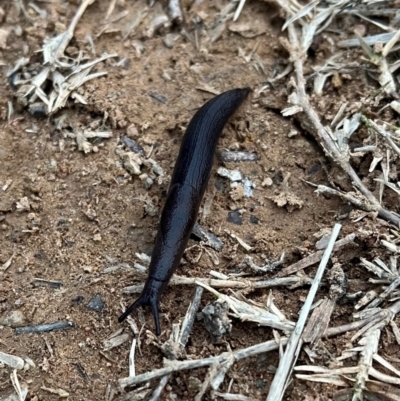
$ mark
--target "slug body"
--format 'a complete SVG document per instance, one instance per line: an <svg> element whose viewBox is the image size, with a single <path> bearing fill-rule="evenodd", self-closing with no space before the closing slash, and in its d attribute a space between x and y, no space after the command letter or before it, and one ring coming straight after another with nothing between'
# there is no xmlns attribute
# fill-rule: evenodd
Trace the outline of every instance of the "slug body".
<svg viewBox="0 0 400 401"><path fill-rule="evenodd" d="M172 177L165 204L162 212L146 283L140 296L119 318L119 322L123 321L133 310L140 306L150 306L154 317L157 336L161 333L159 318L159 305L160 297L174 272L179 265L182 256L197 218L199 208L211 173L214 155L219 136L229 118L241 104L250 92L249 88L231 90L221 94L205 103L196 113L190 122L185 133Z"/></svg>

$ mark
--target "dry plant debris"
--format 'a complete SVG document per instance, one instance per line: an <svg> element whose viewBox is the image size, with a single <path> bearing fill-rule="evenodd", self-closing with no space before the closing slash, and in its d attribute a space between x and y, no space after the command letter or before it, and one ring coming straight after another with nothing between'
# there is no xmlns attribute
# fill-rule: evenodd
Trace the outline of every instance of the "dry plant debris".
<svg viewBox="0 0 400 401"><path fill-rule="evenodd" d="M317 185L316 194L337 196L367 213L352 213L354 223L364 219L375 227L369 232L355 231L336 241L339 225L318 244L316 252L307 250L307 255L297 262L278 270L285 263L284 255L275 263L263 254L265 265L259 266L253 261L260 249L259 243L221 226L215 236L197 225L194 234L203 242L186 251L199 252L191 259L196 265L205 254L217 267L221 258L215 251L230 253L233 261L241 251L243 263L235 262L240 273L229 275L209 269L211 278L174 276L170 286L195 286L195 294L182 325L173 324L169 339L161 345L129 316L128 322L135 338L120 328L105 339L100 354L111 363L115 363L112 351L129 343L129 375L118 382L120 390L142 383L143 387L120 396L118 400L141 399L150 396L153 401L160 399L172 375L178 371L207 367L207 374L197 389L196 401L203 399L206 393L223 399L250 400L246 395L231 393L231 382L226 393L220 389L228 373L239 360L275 350L279 350L280 360L267 400L282 400L294 369L295 378L345 387L334 395L335 399L399 399L400 373L388 356L379 354L382 337L389 332L400 345L400 331L395 320L400 311L400 272L396 262L400 252L399 209L388 209L387 196L399 197L398 167L400 152L400 133L396 119L387 118L400 112L400 104L397 97L399 81L398 42L400 37L398 8L395 1L388 0L383 8L380 1L364 0L313 1L303 5L295 0L275 0L286 21L283 25L281 43L289 56L284 68L275 77L267 77L268 86L261 85L256 95L260 96L272 85L279 85L285 78L288 83L288 106L280 108L281 116L296 119L304 130L312 134L327 155L348 177L350 190L336 185L328 174L329 186ZM97 27L95 39L88 35L92 58L96 56L97 38L118 32L127 45L135 49L137 58L149 55L143 40L132 39L143 25L143 38L147 40L162 35L165 46L170 49L184 42L192 44L196 52L208 61L213 56L208 52L228 31L245 38L257 38L251 49L238 48L238 56L248 65L265 76L270 73L258 53L268 27L263 20L250 24L241 22L244 10L251 5L244 0L227 2L215 15L215 22L201 30L203 12L192 21L187 20L179 0L169 0L166 9L160 1L130 13L124 7L124 1L113 0L109 3L103 24ZM100 63L117 55L105 54L93 60L81 52L74 59L64 55L80 19L93 0L83 0L67 30L54 38L45 40L42 48L43 62L33 66L26 57L20 58L8 72L8 78L17 91L18 102L35 116L50 115L66 107L69 100L86 105L82 84L107 73L93 71ZM225 341L225 335L239 320L271 328L274 339L233 351L229 348L219 355L200 358L186 353L185 349L200 303L204 288L218 299L205 309L224 312L209 322L202 316L206 326L212 327L213 340ZM338 327L330 327L331 318L339 303L348 296L346 266L338 261L344 246L358 247L369 236L377 239L370 257L360 257L360 266L377 277L368 280L371 287L354 306L354 321ZM142 181L144 190L149 191L155 181L161 185L167 177L159 162L151 156L154 149L143 148L140 135L137 141L125 136L116 145L117 165L126 171L124 178L136 176ZM355 103L344 98L333 117L324 118L318 102L323 99L330 83L337 89L343 86L342 77L362 70L374 80L379 90ZM104 118L94 127L68 124L66 113L58 118L57 127L64 137L74 139L79 150L85 153L97 153L96 139L109 138L113 135L105 123L108 117L104 111ZM276 306L271 288L284 287L291 288L312 286L297 321L289 320L285 310ZM230 201L246 203L259 188L239 170L243 164L217 170L219 175L228 179ZM354 38L335 41L329 34L335 21L346 16L357 18L382 33L367 35L355 29ZM136 375L135 355L150 343L159 346L166 357L163 368ZM356 331L340 357L329 357L328 366L314 365L327 337L343 334ZM288 186L289 175L285 175L280 190L267 198L294 215L308 204ZM29 359L0 352L0 361L12 369L10 380L20 400L27 398L28 386L19 382L16 371L34 367ZM142 282L147 267L135 262L132 266L107 257L108 265L95 280L103 280L111 273L134 275ZM262 161L263 152L257 148L257 152L244 150L226 150L221 153L223 163ZM314 65L309 55L321 35L337 52ZM68 321L17 328L14 333L34 333L75 327ZM158 216L158 203L146 192L136 196L148 216ZM32 198L21 194L15 202L15 210L21 215L38 210ZM0 268L0 274L6 274L12 270L20 255L14 251L9 253ZM268 288L270 292L264 305L248 298L251 292ZM73 395L58 386L41 386L42 390L61 398ZM202 82L192 85L194 89L216 94L221 92L217 85ZM150 89L147 94L164 107L173 100ZM99 222L99 213L91 205L82 212L92 222ZM320 284L329 289L325 298L312 305ZM294 366L302 349L313 364ZM11 31L0 29L0 49L6 47ZM347 48L361 49L364 54L357 60L348 57ZM15 4L27 19L32 20L32 15L21 0ZM27 6L43 19L47 12L32 2ZM63 282L36 278L35 282L60 287ZM314 278L303 270L322 261ZM114 400L117 392L109 383L106 394L107 401ZM362 158L368 161L367 171L361 176L357 169ZM123 293L141 292L141 284L124 288ZM6 115L10 123L15 112L13 105L8 102ZM149 255L136 255L144 265L148 265ZM274 186L270 177L264 179L262 188ZM171 81L171 71L162 71L166 83ZM333 262L321 282L330 254ZM114 66L126 67L130 61L124 58ZM299 137L297 130L289 130L288 138ZM8 192L13 180L3 184L2 191ZM200 63L189 67L198 74L201 68ZM95 231L94 240L100 242L103 234ZM149 381L156 378L161 379L154 389ZM352 147L352 139L360 137L362 142ZM210 214L212 198L206 208L205 217ZM50 370L46 359L41 365L44 371ZM50 343L46 340L46 347L53 353ZM390 223L386 226L379 217ZM216 236L224 236L224 243ZM171 33L174 25L178 31Z"/></svg>
<svg viewBox="0 0 400 401"><path fill-rule="evenodd" d="M89 80L106 75L106 72L90 72L94 67L101 62L117 56L116 54L105 54L95 60L83 62L85 57L81 52L76 59L72 59L64 54L69 43L73 37L76 26L89 5L96 0L83 0L67 30L55 37L45 39L42 49L43 62L38 65L31 65L28 58L22 58L8 71L7 76L10 82L17 92L18 104L23 107L29 107L31 114L39 116L53 113L65 107L67 102L71 97L76 103L87 104L86 100L79 92L79 88ZM51 88L47 89L50 83Z"/></svg>

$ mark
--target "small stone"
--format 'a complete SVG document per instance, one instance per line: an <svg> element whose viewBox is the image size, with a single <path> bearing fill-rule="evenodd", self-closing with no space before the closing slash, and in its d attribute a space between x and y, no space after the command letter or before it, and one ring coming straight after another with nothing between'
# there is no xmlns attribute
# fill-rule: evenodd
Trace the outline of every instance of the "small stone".
<svg viewBox="0 0 400 401"><path fill-rule="evenodd" d="M29 221L30 220L34 220L36 218L36 214L34 213L29 213L27 217Z"/></svg>
<svg viewBox="0 0 400 401"><path fill-rule="evenodd" d="M240 171L236 170L229 170L225 168L221 167L217 170L217 172L218 174L223 177L226 177L230 180L234 182L237 181L241 181L243 178L242 174Z"/></svg>
<svg viewBox="0 0 400 401"><path fill-rule="evenodd" d="M257 224L259 223L259 219L255 216L254 215L250 215L250 222L253 224Z"/></svg>
<svg viewBox="0 0 400 401"><path fill-rule="evenodd" d="M8 312L0 318L0 325L5 326L14 327L18 327L23 325L26 321L24 314L21 311L17 310L13 310L15 311L10 311Z"/></svg>
<svg viewBox="0 0 400 401"><path fill-rule="evenodd" d="M88 219L92 221L96 219L97 215L96 211L94 209L88 208L84 213Z"/></svg>
<svg viewBox="0 0 400 401"><path fill-rule="evenodd" d="M49 163L49 166L48 167L50 172L52 173L56 173L57 171L57 161L53 159L51 159Z"/></svg>
<svg viewBox="0 0 400 401"><path fill-rule="evenodd" d="M230 333L232 329L232 325L228 316L229 306L225 301L217 299L219 300L213 302L209 304L202 310L204 319L204 324L206 329L209 333L211 337L212 342L217 342L222 339L223 336Z"/></svg>
<svg viewBox="0 0 400 401"><path fill-rule="evenodd" d="M65 232L69 231L70 225L71 227L71 222L69 220L61 219L57 221L57 226L56 230L61 232Z"/></svg>
<svg viewBox="0 0 400 401"><path fill-rule="evenodd" d="M121 119L123 120L119 120L117 123L117 126L120 128L125 128L127 125L127 121L125 119Z"/></svg>
<svg viewBox="0 0 400 401"><path fill-rule="evenodd" d="M0 49L6 49L7 45L7 39L10 33L11 32L7 29L0 29Z"/></svg>
<svg viewBox="0 0 400 401"><path fill-rule="evenodd" d="M228 213L227 221L234 224L238 225L242 225L242 219L241 210L239 209L237 209L233 211Z"/></svg>
<svg viewBox="0 0 400 401"><path fill-rule="evenodd" d="M130 174L135 175L140 175L141 173L140 166L143 164L142 160L139 155L135 154L136 153L128 152L130 153L125 153L123 156L123 165L124 167Z"/></svg>
<svg viewBox="0 0 400 401"><path fill-rule="evenodd" d="M14 302L14 304L17 308L18 307L22 306L24 303L24 301L20 298L18 299Z"/></svg>
<svg viewBox="0 0 400 401"><path fill-rule="evenodd" d="M245 177L243 181L243 188L244 196L249 197L251 197L253 193L253 189L255 186L253 182L252 181Z"/></svg>
<svg viewBox="0 0 400 401"><path fill-rule="evenodd" d="M83 298L85 297L80 295L75 298L71 300L73 301L72 302L76 304L79 304L83 302L85 298Z"/></svg>
<svg viewBox="0 0 400 401"><path fill-rule="evenodd" d="M139 176L139 177L142 181L145 188L145 189L149 189L153 184L154 181L145 173Z"/></svg>
<svg viewBox="0 0 400 401"><path fill-rule="evenodd" d="M19 202L16 203L16 208L18 212L21 212L30 210L30 203L27 197L24 197L20 199Z"/></svg>
<svg viewBox="0 0 400 401"><path fill-rule="evenodd" d="M125 136L121 138L125 146L135 153L139 154L143 154L144 152L144 150L142 146L135 141L128 137L129 136Z"/></svg>
<svg viewBox="0 0 400 401"><path fill-rule="evenodd" d="M197 393L200 389L202 387L202 383L201 380L196 377L190 376L188 379L188 384L187 386L189 391L193 393Z"/></svg>
<svg viewBox="0 0 400 401"><path fill-rule="evenodd" d="M256 388L259 389L265 388L266 384L265 385L265 381L259 379L259 380L256 381Z"/></svg>
<svg viewBox="0 0 400 401"><path fill-rule="evenodd" d="M93 298L90 299L87 305L87 307L98 312L101 312L104 308L105 305L104 302L101 297L100 294L96 294Z"/></svg>
<svg viewBox="0 0 400 401"><path fill-rule="evenodd" d="M340 88L342 85L342 81L340 75L338 73L334 73L332 77L332 85L336 88Z"/></svg>
<svg viewBox="0 0 400 401"><path fill-rule="evenodd" d="M261 185L263 187L269 187L273 185L273 182L271 178L270 177L266 177L263 181Z"/></svg>
<svg viewBox="0 0 400 401"><path fill-rule="evenodd" d="M169 48L173 48L180 37L180 35L171 33L169 33L163 37L163 42L165 46Z"/></svg>
<svg viewBox="0 0 400 401"><path fill-rule="evenodd" d="M132 137L135 138L133 137L139 136L139 132L133 123L132 125L131 125L126 129L126 133L127 135Z"/></svg>
<svg viewBox="0 0 400 401"><path fill-rule="evenodd" d="M100 234L98 233L94 235L93 240L97 242L100 242L102 239Z"/></svg>
<svg viewBox="0 0 400 401"><path fill-rule="evenodd" d="M356 24L354 27L353 32L358 34L362 37L365 36L367 30L366 25L362 24Z"/></svg>

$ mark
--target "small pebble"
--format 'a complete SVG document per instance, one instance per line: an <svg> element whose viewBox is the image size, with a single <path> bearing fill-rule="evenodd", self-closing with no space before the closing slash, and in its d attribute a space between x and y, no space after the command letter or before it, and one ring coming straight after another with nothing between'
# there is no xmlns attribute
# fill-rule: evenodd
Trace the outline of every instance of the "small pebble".
<svg viewBox="0 0 400 401"><path fill-rule="evenodd" d="M253 193L254 183L250 180L248 178L244 178L243 182L244 192L244 196L249 197L251 197Z"/></svg>
<svg viewBox="0 0 400 401"><path fill-rule="evenodd" d="M90 299L87 305L87 307L94 310L98 312L101 312L104 308L105 305L104 302L101 297L100 294L96 294L93 298Z"/></svg>
<svg viewBox="0 0 400 401"><path fill-rule="evenodd" d="M256 216L252 215L250 217L250 222L253 224L258 224L259 222L259 220Z"/></svg>
<svg viewBox="0 0 400 401"><path fill-rule="evenodd" d="M135 153L139 154L143 154L144 152L144 150L142 146L135 141L130 138L126 136L124 136L123 138L122 136L122 141L127 148L128 148Z"/></svg>
<svg viewBox="0 0 400 401"><path fill-rule="evenodd" d="M141 173L140 167L143 163L142 160L139 155L138 155L134 153L130 152L123 155L123 165L124 167L130 174L135 175L140 175Z"/></svg>
<svg viewBox="0 0 400 401"><path fill-rule="evenodd" d="M242 225L242 216L240 212L240 209L237 209L233 211L228 213L227 221L234 224L238 225Z"/></svg>
<svg viewBox="0 0 400 401"><path fill-rule="evenodd" d="M243 177L241 172L237 170L229 170L225 168L221 167L217 170L217 172L218 174L223 177L227 177L229 180L234 181L241 181Z"/></svg>
<svg viewBox="0 0 400 401"><path fill-rule="evenodd" d="M165 104L167 103L167 99L164 95L156 93L157 92L150 91L148 95L161 103Z"/></svg>
<svg viewBox="0 0 400 401"><path fill-rule="evenodd" d="M79 304L83 302L85 298L83 298L85 297L80 295L75 298L71 300L73 301L72 302L76 304Z"/></svg>
<svg viewBox="0 0 400 401"><path fill-rule="evenodd" d="M91 273L93 272L93 267L91 266L84 266L83 268L84 272Z"/></svg>
<svg viewBox="0 0 400 401"><path fill-rule="evenodd" d="M179 34L167 33L163 38L163 42L165 46L169 48L173 48L180 37L180 35Z"/></svg>
<svg viewBox="0 0 400 401"><path fill-rule="evenodd" d="M21 212L30 210L30 203L28 198L26 197L24 197L20 199L19 202L16 203L16 208L18 212Z"/></svg>
<svg viewBox="0 0 400 401"><path fill-rule="evenodd" d="M10 311L8 312L0 318L0 325L5 326L13 327L17 327L22 325L24 324L26 320L24 315L21 311L17 310L13 310L15 311Z"/></svg>
<svg viewBox="0 0 400 401"><path fill-rule="evenodd" d="M56 173L57 171L57 161L53 159L51 159L48 166L50 172L52 173Z"/></svg>
<svg viewBox="0 0 400 401"><path fill-rule="evenodd" d="M188 378L188 382L187 386L189 391L193 393L196 393L201 389L202 385L202 381L196 377L191 376Z"/></svg>
<svg viewBox="0 0 400 401"><path fill-rule="evenodd" d="M132 137L136 137L140 134L139 133L135 125L133 124L129 126L126 131L128 136Z"/></svg>
<svg viewBox="0 0 400 401"><path fill-rule="evenodd" d="M225 334L229 334L232 329L232 325L230 320L228 316L229 306L225 301L219 299L209 304L202 310L203 314L205 328L209 333L211 337L212 342L216 342L220 341Z"/></svg>
<svg viewBox="0 0 400 401"><path fill-rule="evenodd" d="M93 240L97 242L100 242L102 239L101 235L98 233L94 235Z"/></svg>

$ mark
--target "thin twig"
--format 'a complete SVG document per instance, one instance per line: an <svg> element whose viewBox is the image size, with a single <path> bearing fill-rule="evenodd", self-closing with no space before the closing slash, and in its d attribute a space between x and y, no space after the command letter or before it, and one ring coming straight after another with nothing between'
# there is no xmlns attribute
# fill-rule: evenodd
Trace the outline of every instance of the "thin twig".
<svg viewBox="0 0 400 401"><path fill-rule="evenodd" d="M45 324L34 326L17 327L15 330L15 334L19 335L20 334L35 333L39 333L52 331L57 330L61 330L75 328L74 323L70 322L54 322L56 323Z"/></svg>

